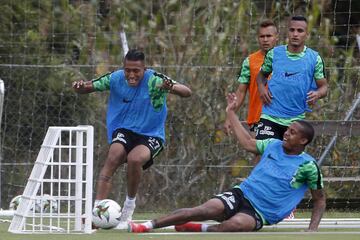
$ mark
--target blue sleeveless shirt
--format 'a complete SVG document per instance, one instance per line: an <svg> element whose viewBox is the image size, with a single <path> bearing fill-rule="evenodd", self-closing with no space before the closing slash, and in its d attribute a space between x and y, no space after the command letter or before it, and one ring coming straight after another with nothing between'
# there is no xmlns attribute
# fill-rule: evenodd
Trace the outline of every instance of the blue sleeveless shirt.
<svg viewBox="0 0 360 240"><path fill-rule="evenodd" d="M309 48L306 49L305 54L302 58L295 60L289 59L286 54L286 46L282 45L274 48L273 61L272 66L273 70L271 79L268 81L269 89L273 97L272 102L268 105L264 105L263 108L262 113L272 116L277 117L289 118L298 116L306 111L311 111L306 102L308 92L317 88L314 78L315 69L318 53Z"/></svg>
<svg viewBox="0 0 360 240"><path fill-rule="evenodd" d="M311 161L315 161L311 156L305 153L298 155L288 155L283 150L282 141L275 139L267 146L260 161L252 171L249 177L238 186L243 192L245 197L250 201L254 208L258 210L269 223L273 224L281 221L286 218L302 199L308 188L307 184L305 183L298 187L293 187L291 184L296 173L301 164Z"/></svg>
<svg viewBox="0 0 360 240"><path fill-rule="evenodd" d="M129 86L125 78L124 70L119 70L112 73L110 79L110 94L107 113L107 134L109 143L111 142L113 130L114 131L119 128L124 128L145 136L158 137L165 143L165 124L167 113L166 101L164 99L164 104L159 108L155 109L151 102L150 90L148 83L155 70L147 69L144 74L144 76L139 85L135 87Z"/></svg>

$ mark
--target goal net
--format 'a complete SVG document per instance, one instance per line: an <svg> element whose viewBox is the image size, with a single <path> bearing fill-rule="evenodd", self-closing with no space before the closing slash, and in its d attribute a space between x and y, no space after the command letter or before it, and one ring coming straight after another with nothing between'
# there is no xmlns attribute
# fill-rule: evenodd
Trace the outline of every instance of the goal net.
<svg viewBox="0 0 360 240"><path fill-rule="evenodd" d="M92 199L93 143L93 126L79 126L77 127L50 127L45 137L42 145L23 193L19 198L14 200L12 207L16 210L8 231L15 233L41 233L45 232L52 233L91 233Z"/></svg>
<svg viewBox="0 0 360 240"><path fill-rule="evenodd" d="M3 4L0 52L0 77L4 80L6 89L4 101L0 143L3 157L0 164L1 184L1 208L8 209L11 199L23 193L38 153L38 149L49 126L94 125L94 181L107 155L106 124L107 92L78 95L71 88L72 81L83 79L91 79L121 67L124 54L121 34L126 33L128 47L142 49L146 55L146 65L192 87L193 94L190 99L168 98L168 115L166 129L166 148L156 159L154 165L144 173L137 199L137 211L162 211L199 204L215 194L225 190L247 176L253 167L253 156L243 151L232 138L226 136L221 129L225 119L226 93L237 88L237 75L246 56L257 50L256 29L261 20L271 17L276 23L280 32L279 44L286 44L287 26L288 17L294 14L302 14L308 18L309 36L306 45L319 52L324 60L329 89L329 94L315 105L312 112L305 117L317 125L315 140L306 150L319 159L336 134L336 139L327 153L321 167L325 178L325 187L328 200L327 206L341 212L341 217L360 217L360 190L359 186L360 170L359 108L354 109L351 117L344 121L348 111L357 97L360 89L359 50L356 39L359 27L359 1L292 1L264 0L242 1L164 1L160 4L156 1L11 1ZM126 165L113 177L114 187L109 197L121 203L126 195ZM308 194L299 207L298 212L312 208L311 198ZM243 107L239 112L240 119L245 120L247 108Z"/></svg>

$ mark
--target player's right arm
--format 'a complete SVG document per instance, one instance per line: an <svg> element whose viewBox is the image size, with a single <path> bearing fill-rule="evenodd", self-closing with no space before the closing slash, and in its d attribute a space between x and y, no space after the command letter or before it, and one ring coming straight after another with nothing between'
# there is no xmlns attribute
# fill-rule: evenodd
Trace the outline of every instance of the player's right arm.
<svg viewBox="0 0 360 240"><path fill-rule="evenodd" d="M233 131L233 132L241 146L246 150L250 152L258 154L259 153L256 145L256 141L247 131L242 125L237 116L236 112L234 111L236 107L236 94L234 93L229 93L227 96L227 106L226 111L227 115L227 119L229 119L231 127Z"/></svg>
<svg viewBox="0 0 360 240"><path fill-rule="evenodd" d="M236 106L234 110L236 112L239 110L243 103L245 99L248 87L250 80L250 72L249 57L247 57L243 62L241 69L240 76L239 76L237 81L240 83L236 92L236 97L237 95L236 102ZM231 128L229 119L227 118L226 117L224 124L224 131L227 135L231 132Z"/></svg>
<svg viewBox="0 0 360 240"><path fill-rule="evenodd" d="M271 74L272 70L272 66L273 56L274 50L272 49L267 52L267 53L265 57L264 62L257 76L256 81L258 86L258 90L260 97L260 98L265 105L270 104L271 102L272 97L271 93L266 87L267 81L267 77Z"/></svg>
<svg viewBox="0 0 360 240"><path fill-rule="evenodd" d="M72 86L75 91L76 92L82 94L90 93L95 91L93 85L92 81L88 81L81 80L73 82Z"/></svg>
<svg viewBox="0 0 360 240"><path fill-rule="evenodd" d="M110 88L110 81L111 73L108 73L96 79L88 81L81 80L73 82L72 86L76 93L85 94L90 93L96 91L100 91L109 90Z"/></svg>

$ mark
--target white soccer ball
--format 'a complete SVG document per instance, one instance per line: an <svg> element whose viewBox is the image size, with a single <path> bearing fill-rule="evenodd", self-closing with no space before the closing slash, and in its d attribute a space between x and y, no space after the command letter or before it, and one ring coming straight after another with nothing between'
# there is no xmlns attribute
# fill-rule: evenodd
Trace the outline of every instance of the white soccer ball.
<svg viewBox="0 0 360 240"><path fill-rule="evenodd" d="M92 214L92 221L95 226L104 229L108 229L116 227L119 224L121 215L121 208L119 204L113 200L109 199L104 199L99 202L94 208Z"/></svg>
<svg viewBox="0 0 360 240"><path fill-rule="evenodd" d="M14 210L15 211L18 207L20 203L21 199L21 195L18 195L13 198L12 199L10 202L9 207L10 210Z"/></svg>
<svg viewBox="0 0 360 240"><path fill-rule="evenodd" d="M44 194L40 199L37 199L37 203L44 213L50 213L50 209L52 210L51 212L54 213L58 211L58 206L57 202L54 197L53 197L48 194Z"/></svg>
<svg viewBox="0 0 360 240"><path fill-rule="evenodd" d="M12 210L16 211L21 201L22 197L22 195L18 195L16 196L11 200L9 205L9 209ZM33 204L33 205L30 209L31 213L32 212L34 211L34 207L35 205L35 212L40 212L40 208L41 209L39 204L36 200Z"/></svg>

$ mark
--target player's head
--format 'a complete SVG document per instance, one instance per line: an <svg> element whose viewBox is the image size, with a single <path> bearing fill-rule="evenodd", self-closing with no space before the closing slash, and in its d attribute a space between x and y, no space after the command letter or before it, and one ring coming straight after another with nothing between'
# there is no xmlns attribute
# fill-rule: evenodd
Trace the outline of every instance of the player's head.
<svg viewBox="0 0 360 240"><path fill-rule="evenodd" d="M288 29L288 41L289 46L296 48L300 48L304 46L305 45L305 41L308 35L307 26L307 19L303 16L292 16L289 22Z"/></svg>
<svg viewBox="0 0 360 240"><path fill-rule="evenodd" d="M302 152L306 145L310 143L313 140L314 136L314 129L311 124L306 121L302 120L298 120L291 124L288 128L283 137L283 145L284 149L288 152Z"/></svg>
<svg viewBox="0 0 360 240"><path fill-rule="evenodd" d="M298 120L296 123L300 124L301 128L301 133L303 136L307 141L305 144L305 146L310 143L311 143L314 137L315 133L315 131L313 127L309 122L302 120Z"/></svg>
<svg viewBox="0 0 360 240"><path fill-rule="evenodd" d="M261 22L258 29L258 34L257 36L260 49L265 53L270 49L274 47L276 44L278 40L278 30L275 24L272 20L267 19Z"/></svg>
<svg viewBox="0 0 360 240"><path fill-rule="evenodd" d="M145 57L144 53L136 49L130 49L125 56L124 61L124 69L125 77L127 81L129 86L133 86L133 87L138 85L142 79L144 75L145 69L146 71L145 64Z"/></svg>

